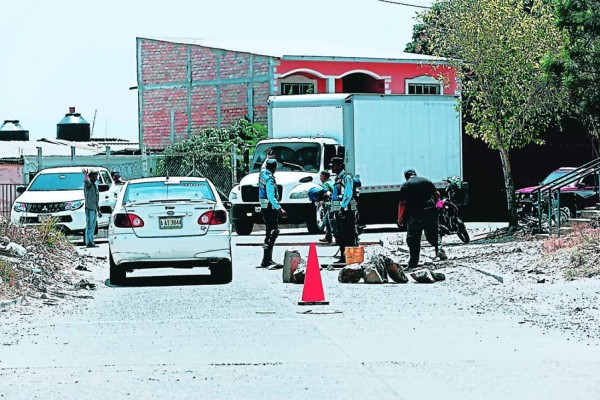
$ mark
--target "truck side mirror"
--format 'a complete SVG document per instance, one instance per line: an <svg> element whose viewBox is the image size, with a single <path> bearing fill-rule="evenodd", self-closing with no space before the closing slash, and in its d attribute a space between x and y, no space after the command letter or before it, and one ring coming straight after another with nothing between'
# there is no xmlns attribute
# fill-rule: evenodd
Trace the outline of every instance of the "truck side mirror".
<svg viewBox="0 0 600 400"><path fill-rule="evenodd" d="M223 204L224 206L227 210L231 210L232 208L232 203L229 201L223 201Z"/></svg>
<svg viewBox="0 0 600 400"><path fill-rule="evenodd" d="M105 192L109 190L110 189L110 185L104 184L99 184L98 187L99 192Z"/></svg>
<svg viewBox="0 0 600 400"><path fill-rule="evenodd" d="M26 187L24 186L17 186L16 188L16 192L20 195L25 192Z"/></svg>

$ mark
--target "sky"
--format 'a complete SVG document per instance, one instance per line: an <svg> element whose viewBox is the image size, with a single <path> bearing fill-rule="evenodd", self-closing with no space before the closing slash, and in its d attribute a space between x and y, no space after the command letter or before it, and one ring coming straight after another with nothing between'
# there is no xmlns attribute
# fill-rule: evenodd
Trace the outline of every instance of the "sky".
<svg viewBox="0 0 600 400"><path fill-rule="evenodd" d="M138 141L137 91L128 89L137 85L136 68L136 37L184 37L204 39L222 38L267 40L271 38L288 41L322 41L333 44L346 44L403 50L411 38L416 13L422 9L390 4L374 0L80 0L0 0L0 123L7 119L18 119L23 127L30 131L30 140L56 137L56 125L72 105L93 127L93 138L115 137ZM412 4L430 6L432 0L397 0Z"/></svg>

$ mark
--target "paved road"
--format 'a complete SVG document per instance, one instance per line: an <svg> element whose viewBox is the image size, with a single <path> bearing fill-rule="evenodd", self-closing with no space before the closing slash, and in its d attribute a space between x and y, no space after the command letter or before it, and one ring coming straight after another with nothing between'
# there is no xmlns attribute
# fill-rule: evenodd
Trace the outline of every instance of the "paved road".
<svg viewBox="0 0 600 400"><path fill-rule="evenodd" d="M344 285L337 283L337 271L322 271L326 296L331 306L298 307L302 286L281 283L281 272L255 268L260 261L261 247L235 245L263 240L257 233L247 237L234 237L234 283L214 286L206 276L170 276L172 271L152 271L163 276L151 277L138 271L131 275L129 287L109 287L103 284L108 275L108 264L91 273L100 285L93 298L56 309L45 308L31 315L0 316L0 399L53 399L74 398L97 399L174 399L195 398L218 399L555 399L597 399L600 388L600 347L597 339L576 339L561 331L545 331L522 323L522 316L490 311L478 313L479 294L458 292L452 279L433 285ZM287 229L279 242L310 242L318 238ZM366 233L361 240L375 241L389 233L385 229ZM319 256L324 262L336 249L319 247ZM342 313L320 314L300 314L307 309ZM275 248L275 259L283 259L284 247ZM108 253L104 243L95 254ZM309 247L297 247L306 257Z"/></svg>

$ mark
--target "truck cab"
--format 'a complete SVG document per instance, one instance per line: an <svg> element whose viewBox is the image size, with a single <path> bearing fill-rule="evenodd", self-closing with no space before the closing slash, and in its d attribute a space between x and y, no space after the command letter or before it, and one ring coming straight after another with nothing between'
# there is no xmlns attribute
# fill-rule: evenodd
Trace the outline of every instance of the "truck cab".
<svg viewBox="0 0 600 400"><path fill-rule="evenodd" d="M343 152L343 147L332 138L315 137L311 138L292 138L270 139L260 141L257 145L250 166L250 172L230 191L229 199L232 204L232 216L237 234L246 235L251 233L254 223L262 223L258 198L258 184L259 174L269 150L273 153L277 163L277 170L275 174L281 205L288 213L287 223L306 223L309 231L313 233L318 232L315 209L313 205L308 199L308 190L321 184L319 177L321 170L329 169L330 159Z"/></svg>

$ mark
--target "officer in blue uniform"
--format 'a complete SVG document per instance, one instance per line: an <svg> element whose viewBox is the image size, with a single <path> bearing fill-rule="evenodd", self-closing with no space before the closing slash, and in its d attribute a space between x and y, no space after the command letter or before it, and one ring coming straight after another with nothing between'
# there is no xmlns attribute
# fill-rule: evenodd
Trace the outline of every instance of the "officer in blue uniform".
<svg viewBox="0 0 600 400"><path fill-rule="evenodd" d="M356 210L357 206L356 201L353 197L354 191L354 178L349 172L345 171L345 166L341 157L334 157L331 164L332 168L332 172L336 175L332 200L331 209L335 219L336 232L335 233L336 241L340 249L340 258L337 262L346 263L345 252L345 248L349 246L357 246L358 242L358 235L355 218L356 218Z"/></svg>
<svg viewBox="0 0 600 400"><path fill-rule="evenodd" d="M259 200L261 207L261 213L266 229L266 235L263 247L264 251L261 267L266 268L280 268L283 266L277 263L272 260L272 254L275 241L279 234L278 221L279 215L284 219L287 215L279 203L279 195L274 174L277 168L277 161L273 158L268 158L265 163L259 175Z"/></svg>

